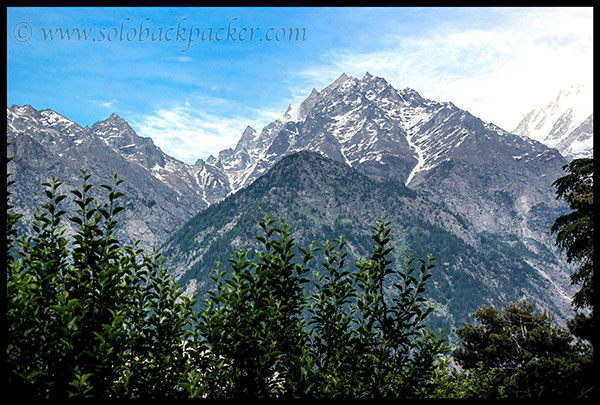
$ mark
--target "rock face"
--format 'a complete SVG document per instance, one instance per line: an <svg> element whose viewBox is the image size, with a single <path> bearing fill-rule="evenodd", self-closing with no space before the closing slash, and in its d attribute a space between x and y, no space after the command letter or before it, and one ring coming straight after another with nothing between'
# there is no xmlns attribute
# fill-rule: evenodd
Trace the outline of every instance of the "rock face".
<svg viewBox="0 0 600 405"><path fill-rule="evenodd" d="M541 108L535 108L525 114L513 132L521 135L528 136L541 142L550 147L558 149L568 160L586 157L593 157L593 96L590 90L582 85L574 85L558 93L556 98Z"/></svg>
<svg viewBox="0 0 600 405"><path fill-rule="evenodd" d="M216 260L223 261L234 247L253 247L244 242L261 232L255 225L261 215L285 216L299 229L299 238L306 242L346 234L352 241L349 245L355 257L368 254L368 223L387 213L400 234L399 250L424 253L423 247L430 247L443 261L445 282L438 279L432 296L446 316L445 326L456 324L482 304L529 298L564 321L571 313L569 305L572 290L568 278L569 271L563 256L558 252L548 231L555 218L567 209L555 196L552 182L564 174L562 167L568 162L559 152L529 137L513 134L477 118L453 105L425 99L412 89L397 91L384 80L367 74L361 80L343 75L320 92L314 90L300 106L290 106L281 118L266 126L260 133L248 127L235 149L223 151L208 163L224 170L235 194L196 216L164 245L168 262L183 284L193 283L199 293L209 286L208 275ZM316 152L295 160L286 158L302 151ZM306 236L301 229L311 229L314 233ZM352 179L338 184L333 179Z"/></svg>
<svg viewBox="0 0 600 405"><path fill-rule="evenodd" d="M125 195L121 201L128 209L121 214L118 235L121 240L131 241L136 237L143 248L159 247L169 235L180 227L193 215L224 197L230 191L223 174L200 162L196 165L188 165L165 154L149 139L138 136L128 123L115 114L104 121L98 122L90 127L82 127L52 110L37 111L33 107L26 105L7 108L7 139L9 143L7 155L14 158L6 167L16 182L12 187L12 199L17 211L24 215L23 224L33 220L34 210L45 200L42 183L50 180L53 176L64 182L59 191L70 195L69 191L80 187L82 183L81 169L87 169L92 176L90 181L94 186L91 194L103 200L100 184L110 184L113 174L117 173L125 182L121 187ZM64 224L69 226L69 221L65 219Z"/></svg>
<svg viewBox="0 0 600 405"><path fill-rule="evenodd" d="M411 89L397 91L384 80L367 73L361 80L343 74L319 93L315 89L298 108L289 108L282 118L266 126L260 133L248 128L235 149L221 152L213 164L224 170L234 191L241 189L263 174L285 155L304 150L316 151L332 159L346 164L374 179L395 179L412 189L426 192L431 200L444 204L470 222L476 231L503 234L509 233L534 243L552 244L547 234L548 224L532 218L537 211L556 210L562 206L554 200L553 181L564 174L561 167L567 162L558 152L526 136L515 135L484 122L450 103L427 100Z"/></svg>
<svg viewBox="0 0 600 405"><path fill-rule="evenodd" d="M8 167L17 182L13 190L13 201L28 221L44 195L39 184L54 175L64 181L63 193L82 184L79 169L89 169L95 185L109 182L115 171L124 179L125 206L119 230L124 240L141 239L143 247L163 246L169 267L185 285L193 285L200 292L205 290L214 261L229 258L233 247L248 246L246 239L255 236L258 217L268 214L287 217L298 229L307 229L300 239L323 240L322 236L350 235L352 255L369 255L368 226L387 213L399 232L398 250L425 254L424 249L429 246L445 269L431 298L440 304L445 326L461 321L479 305L529 297L564 321L570 315L569 300L572 296L564 257L557 251L548 231L555 218L566 212L566 206L555 199L553 181L564 174L562 167L568 162L559 152L525 134L514 134L482 121L451 103L427 100L411 89L396 90L383 79L367 73L361 80L344 74L319 92L315 88L300 105L289 107L280 118L258 131L247 126L235 148L222 150L217 156L188 165L163 153L150 139L141 137L118 115L84 128L51 110L38 111L29 106L7 107L8 155L15 157ZM569 131L577 140L591 132L591 117Z"/></svg>
<svg viewBox="0 0 600 405"><path fill-rule="evenodd" d="M277 219L282 217L296 228L292 235L299 246L307 247L313 240L319 243L345 235L347 243L346 270L353 271L353 265L359 257L369 258L372 246L369 226L384 215L388 215L392 231L390 235L394 249L393 256L396 267L404 263L403 252L425 257L429 251L437 258L434 275L428 284L427 295L437 306L429 326L450 330L469 320L469 315L484 303L499 306L508 301L532 300L562 321L570 317L569 298L572 294L562 260L551 247L510 234L479 232L469 220L429 198L429 194L413 190L396 180L377 181L344 164L325 157L317 152L301 151L283 158L252 184L195 216L171 237L162 249L167 265L187 291L196 291L201 298L214 285L210 278L218 260L224 269L231 265L225 259L233 257L235 249L252 250L261 248L254 237L262 235L258 220L268 214ZM318 272L321 268L319 255L310 267ZM298 250L295 256L302 257Z"/></svg>

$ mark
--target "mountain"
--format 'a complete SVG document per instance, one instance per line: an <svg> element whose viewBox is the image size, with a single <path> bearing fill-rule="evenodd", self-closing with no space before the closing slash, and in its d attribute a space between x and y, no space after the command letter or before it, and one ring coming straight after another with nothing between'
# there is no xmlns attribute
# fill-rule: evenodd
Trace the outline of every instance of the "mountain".
<svg viewBox="0 0 600 405"><path fill-rule="evenodd" d="M29 106L7 108L7 130L9 140L14 144L8 152L16 157L9 167L18 179L15 191L28 188L17 205L31 220L31 209L44 196L39 185L54 174L67 183L70 190L80 183L79 168L90 168L96 185L108 181L115 171L124 177L129 207L135 207L123 225L125 236L140 239L145 246L156 246L197 212L252 183L284 156L302 150L318 151L335 160L346 164L373 178L398 180L415 189L427 190L436 198L472 220L479 230L530 234L525 217L515 223L512 204L500 204L507 198L518 201L516 209L526 214L530 207L549 198L553 191L549 184L562 174L563 161L558 154L526 136L519 137L486 123L450 103L427 100L411 89L396 90L383 79L367 74L360 80L344 74L319 92L315 88L299 106L290 106L281 117L259 131L247 126L235 148L221 151L217 156L188 165L165 154L148 138L141 137L122 119L116 115L85 128L50 110L37 111ZM36 160L40 163L36 168L26 167ZM33 150L46 149L32 157ZM585 132L588 126L580 125L580 132Z"/></svg>
<svg viewBox="0 0 600 405"><path fill-rule="evenodd" d="M568 88L559 92L556 98L541 108L535 108L525 114L513 132L524 136L528 136L541 142L550 147L558 149L568 160L585 157L593 157L593 97L590 90L582 85L573 85Z"/></svg>
<svg viewBox="0 0 600 405"><path fill-rule="evenodd" d="M14 158L6 167L16 182L12 187L12 200L16 211L24 215L21 225L33 221L34 209L40 206L45 200L42 183L50 180L54 176L64 183L58 191L70 195L69 191L81 187L82 181L81 169L87 169L92 176L90 182L95 186L92 190L92 195L103 200L100 184L110 183L115 171L125 181L121 187L125 195L121 201L128 209L123 212L117 234L121 240L130 241L136 238L144 248L158 247L193 215L229 193L229 188L222 184L227 180L218 172L200 162L196 165L188 165L165 154L150 139L138 136L125 120L114 114L107 119L96 123L90 127L83 127L54 111L49 109L39 111L28 105L7 107L7 139L9 143L7 155ZM65 220L69 232L74 232L74 228ZM73 212L76 207L72 204L67 206L69 212ZM21 232L28 229L22 226Z"/></svg>
<svg viewBox="0 0 600 405"><path fill-rule="evenodd" d="M224 261L236 246L250 246L245 238L257 235L257 219L263 215L285 216L298 229L300 242L347 234L352 256L369 254L368 228L376 218L388 213L399 236L397 254L408 252L423 255L427 249L439 258L440 275L431 298L440 304L439 322L453 326L479 305L528 297L563 321L570 315L569 267L548 231L556 217L568 211L564 203L556 200L552 182L563 174L567 161L559 152L528 136L511 133L481 120L451 103L427 100L411 89L396 90L385 79L366 74L359 79L344 74L320 91L314 88L301 104L288 107L281 117L259 131L247 126L236 146L190 166L163 153L149 138L141 137L118 115L84 128L51 110L38 111L27 105L7 108L8 155L15 157L8 167L18 181L13 187L13 203L31 220L33 207L39 206L44 194L39 185L53 175L64 181L63 193L81 185L80 167L89 169L95 186L109 181L115 171L124 179L125 207L130 208L121 214L119 240L141 239L142 247L163 246L168 267L188 290L206 291L209 271L217 260ZM580 125L580 133L587 131L587 125Z"/></svg>
<svg viewBox="0 0 600 405"><path fill-rule="evenodd" d="M566 212L566 206L555 198L552 182L564 174L562 168L567 162L559 152L529 137L513 134L481 120L451 103L427 100L411 89L396 90L383 79L367 74L360 80L344 74L320 92L314 89L299 106L290 106L280 118L258 131L248 127L235 147L208 159L206 164L222 170L229 180L233 194L196 216L170 239L164 248L169 266L188 289L202 292L206 287L208 271L216 260L223 261L234 247L246 246L243 241L259 232L256 224L260 215L286 216L298 229L310 229L312 233L300 237L302 241L358 232L362 237L353 236L352 252L367 255L366 227L374 218L384 214L406 226L398 231L407 235L401 247L421 251L427 245L451 269L446 283L454 288L445 298L436 297L450 315L452 322L466 319L465 314L489 300L531 298L564 321L570 314L569 268L548 231L556 217ZM304 177L283 171L282 165L292 162L286 158L303 151L312 151L329 160L327 164L313 162L318 171L306 163ZM403 191L389 199L381 198L374 190L399 190ZM466 295L451 302L453 295L459 294L463 281ZM354 179L338 184L329 180L344 176ZM419 196L418 203L407 201L409 191ZM366 194L350 186L363 183L361 190L372 190ZM340 205L339 211L328 209L336 204ZM286 173L276 177L272 171ZM294 188L301 183L306 190ZM379 197L371 200L372 192ZM334 174L326 174L330 167ZM286 176L294 183L286 183Z"/></svg>
<svg viewBox="0 0 600 405"><path fill-rule="evenodd" d="M558 260L551 250L541 245L532 250L516 236L478 233L468 221L442 204L431 201L426 193L415 191L396 180L375 180L343 163L328 158L317 152L301 151L284 157L252 184L198 214L170 238L161 250L167 259L166 264L188 291L195 291L202 297L212 285L210 276L218 261L227 267L226 259L233 256L234 248L253 251L260 246L254 238L262 234L258 220L268 214L277 219L282 217L295 228L292 235L299 246L307 247L313 240L318 243L344 235L348 243L346 266L349 271L360 256L369 257L372 246L370 226L384 214L391 223L391 235L395 264L404 264L403 254L408 252L423 258L429 251L436 257L434 275L428 285L428 297L437 305L430 326L451 330L483 304L501 306L503 302L527 298L535 301L543 308L563 320L570 315L569 300L562 286L569 286L565 274L550 276L537 270L531 263L544 262L550 265L559 265ZM318 271L321 267L317 259L310 267Z"/></svg>
<svg viewBox="0 0 600 405"><path fill-rule="evenodd" d="M294 108L290 106L283 117L267 125L260 133L248 127L236 147L220 152L217 158L210 158L206 163L224 171L234 192L252 183L284 156L302 150L316 151L339 162L344 163L375 179L395 179L413 189L427 192L433 200L446 205L469 221L477 232L490 232L496 234L513 234L533 245L537 243L551 244L546 225L534 218L536 210L555 210L562 206L554 200L553 181L564 174L561 167L567 162L558 152L528 137L515 135L482 121L451 103L427 100L411 89L396 90L383 79L366 73L361 80L344 74L320 92L314 89L304 102Z"/></svg>

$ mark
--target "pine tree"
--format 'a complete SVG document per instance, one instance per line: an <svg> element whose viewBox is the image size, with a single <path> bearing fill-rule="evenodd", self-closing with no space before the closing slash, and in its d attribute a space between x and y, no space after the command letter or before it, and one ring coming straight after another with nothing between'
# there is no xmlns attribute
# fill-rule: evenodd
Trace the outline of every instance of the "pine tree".
<svg viewBox="0 0 600 405"><path fill-rule="evenodd" d="M537 313L535 305L525 301L516 304L507 302L502 311L490 306L483 306L474 313L475 324L465 324L455 331L462 341L462 346L454 351L453 356L465 370L495 370L493 396L505 395L509 398L533 398L540 397L587 398L593 394L594 380L592 354L591 346L583 341L575 340L568 329L558 327L551 316L545 313Z"/></svg>
<svg viewBox="0 0 600 405"><path fill-rule="evenodd" d="M593 287L594 283L593 258L594 252L593 205L594 201L593 188L593 159L586 158L574 160L563 168L570 173L556 180L553 184L556 188L557 199L562 199L567 202L573 211L568 214L558 217L551 228L551 233L556 234L556 244L565 251L568 262L578 263L579 267L576 272L572 274L571 279L572 284L581 286L580 290L573 296L573 304L576 309L592 309L595 305Z"/></svg>

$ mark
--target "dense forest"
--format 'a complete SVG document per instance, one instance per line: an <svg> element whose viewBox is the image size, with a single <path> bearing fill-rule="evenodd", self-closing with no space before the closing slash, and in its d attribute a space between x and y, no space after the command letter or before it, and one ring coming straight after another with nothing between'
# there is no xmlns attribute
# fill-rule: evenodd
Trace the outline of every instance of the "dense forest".
<svg viewBox="0 0 600 405"><path fill-rule="evenodd" d="M292 236L293 227L283 219L265 218L259 222L262 233L256 237L262 248L255 252L240 250L232 251L226 265L217 264L212 280L214 286L195 308L198 298L184 293L165 267L160 252L140 250L135 242L128 246L115 239L122 180L115 175L111 184L102 184L107 200L100 202L90 196L89 173L82 171L82 186L70 195L79 208L70 221L78 226L77 234L67 238L63 226L64 216L58 178L45 184L47 201L36 213L31 236L19 237L15 225L19 218L10 205L10 180L7 184L6 249L7 392L10 398L294 398L590 398L596 396L593 325L595 304L593 290L593 159L577 159L564 168L568 174L556 180L556 197L568 202L573 212L557 218L551 230L558 245L577 268L570 281L579 288L573 300L576 317L563 329L531 302L508 302L501 308L482 306L472 316L473 321L454 330L461 340L457 348L448 344L445 333L430 330L425 323L433 308L424 296L436 262L436 251L419 258L406 253L402 262L391 261L390 225L385 216L372 225L371 251L351 266L347 266L344 237L334 238L299 247ZM393 299L387 298L384 289L394 289Z"/></svg>

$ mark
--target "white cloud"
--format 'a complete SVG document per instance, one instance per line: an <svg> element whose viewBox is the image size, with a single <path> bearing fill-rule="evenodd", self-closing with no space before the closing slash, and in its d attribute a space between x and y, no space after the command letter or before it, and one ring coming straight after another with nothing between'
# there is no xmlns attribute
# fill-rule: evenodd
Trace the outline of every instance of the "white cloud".
<svg viewBox="0 0 600 405"><path fill-rule="evenodd" d="M530 109L546 103L561 89L573 83L592 84L592 9L543 9L497 9L497 17L500 21L488 27L461 29L460 23L409 37L398 36L393 47L366 53L357 53L350 50L337 50L327 56L332 63L299 72L304 79L324 85L338 76L342 71L359 78L367 71L374 75L383 77L396 88L412 87L425 97L440 101L451 101L461 108L468 110L485 121L491 121L511 131L522 115Z"/></svg>
<svg viewBox="0 0 600 405"><path fill-rule="evenodd" d="M285 99L273 100L261 109L236 104L232 101L205 95L192 94L182 102L156 107L152 112L133 121L133 125L140 135L150 137L168 154L190 163L235 145L248 124L259 131L267 124L282 115L288 104L302 101L314 86L319 91L343 72L359 78L367 71L374 75L383 77L398 90L407 87L415 89L424 97L439 101L450 101L486 121L495 123L507 130L513 130L522 115L532 108L543 106L562 89L573 83L580 83L590 86L593 78L592 69L593 22L591 8L560 9L554 8L515 9L501 8L494 11L493 20L464 25L464 21L451 21L440 27L425 27L418 35L404 36L396 33L381 39L386 47L368 52L357 52L350 49L338 49L328 52L323 60L331 61L289 75L288 95Z"/></svg>
<svg viewBox="0 0 600 405"><path fill-rule="evenodd" d="M106 108L111 108L113 104L118 100L115 99L111 99L113 100L103 102L99 102L100 104L101 105Z"/></svg>
<svg viewBox="0 0 600 405"><path fill-rule="evenodd" d="M117 101L118 100L114 98L108 101L102 100L93 99L89 99L83 98L79 96L76 96L78 99L86 102L89 103L109 109L113 107L113 106Z"/></svg>
<svg viewBox="0 0 600 405"><path fill-rule="evenodd" d="M219 152L227 148L234 147L248 124L259 131L267 124L283 113L270 110L254 110L246 116L236 116L226 117L204 111L196 107L199 103L187 100L183 104L173 105L166 107L157 107L151 114L132 119L132 126L139 135L152 138L155 144L161 148L167 154L185 162L192 164L199 158L206 159L209 155L217 156ZM219 103L218 99L210 99L215 103Z"/></svg>

